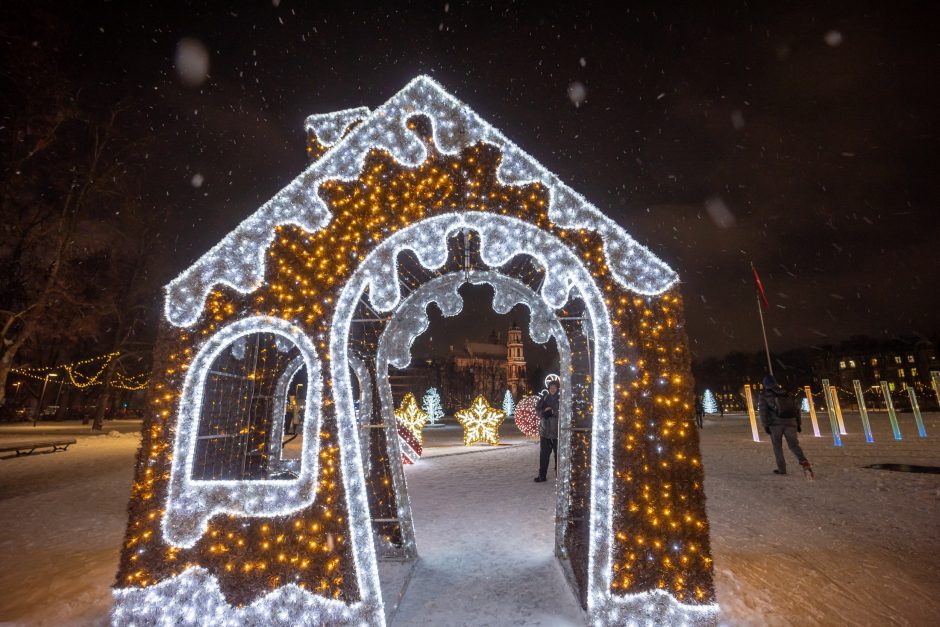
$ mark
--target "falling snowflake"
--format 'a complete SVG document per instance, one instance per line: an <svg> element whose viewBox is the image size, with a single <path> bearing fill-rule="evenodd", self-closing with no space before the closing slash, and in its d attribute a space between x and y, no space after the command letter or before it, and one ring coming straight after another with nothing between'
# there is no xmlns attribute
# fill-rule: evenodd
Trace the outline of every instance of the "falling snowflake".
<svg viewBox="0 0 940 627"><path fill-rule="evenodd" d="M578 81L576 81L569 84L567 92L569 98L576 107L579 107L586 98L587 90L584 84Z"/></svg>
<svg viewBox="0 0 940 627"><path fill-rule="evenodd" d="M720 228L725 229L734 226L736 222L735 218L731 211L720 197L713 197L705 200L705 209L712 221Z"/></svg>
<svg viewBox="0 0 940 627"><path fill-rule="evenodd" d="M830 30L825 34L824 39L825 43L831 47L838 47L842 43L843 39L841 32L834 30Z"/></svg>
<svg viewBox="0 0 940 627"><path fill-rule="evenodd" d="M191 87L196 87L202 84L207 78L209 69L209 51L201 41L193 38L185 38L178 41L175 58L175 66L182 82Z"/></svg>

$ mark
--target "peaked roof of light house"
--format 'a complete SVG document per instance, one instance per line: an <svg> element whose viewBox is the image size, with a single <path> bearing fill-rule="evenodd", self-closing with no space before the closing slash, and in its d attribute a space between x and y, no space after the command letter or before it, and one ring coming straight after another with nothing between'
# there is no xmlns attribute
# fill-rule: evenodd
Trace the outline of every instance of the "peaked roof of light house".
<svg viewBox="0 0 940 627"><path fill-rule="evenodd" d="M313 233L329 226L332 215L319 193L320 185L329 180L356 180L360 175L366 155L373 149L387 150L397 162L410 167L418 167L428 155L424 144L407 125L407 120L419 114L430 118L436 148L446 154L454 154L481 141L499 148L503 156L496 176L502 185L521 185L539 182L549 190L548 218L561 229L588 229L602 236L607 264L614 279L624 288L647 296L662 293L678 280L676 273L598 209L431 79L421 74L375 111L362 107L307 117L306 127L329 150L180 275L166 286L165 314L168 321L178 326L190 326L198 320L209 292L219 284L247 294L263 285L265 252L273 240L277 225L293 224ZM360 123L345 133L354 122Z"/></svg>

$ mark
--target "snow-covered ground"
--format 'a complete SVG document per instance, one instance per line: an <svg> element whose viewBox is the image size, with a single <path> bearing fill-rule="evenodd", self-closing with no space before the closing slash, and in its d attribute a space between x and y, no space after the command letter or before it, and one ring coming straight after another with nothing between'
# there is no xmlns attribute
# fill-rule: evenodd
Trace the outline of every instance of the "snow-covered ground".
<svg viewBox="0 0 940 627"><path fill-rule="evenodd" d="M752 443L747 419L739 415L706 421L702 440L717 589L725 623L736 625L934 625L940 617L940 475L902 473L861 468L872 463L901 463L940 466L940 414L925 415L929 438L918 439L911 415L901 414L902 441L894 442L885 414L872 414L876 443L864 444L857 416L845 414L849 434L842 449L833 448L831 437L815 438L807 427L800 439L817 472L817 481L807 482L798 474L775 476L769 443ZM467 450L459 444L460 430L451 426L427 432L427 457L406 472L413 504L420 557L393 624L554 625L579 624L583 617L552 554L552 483L533 484L538 451L508 423L503 428L505 446ZM54 625L105 624L124 525L137 437L128 433L109 436L76 435L79 441L69 451L0 461L0 621L5 624ZM60 424L35 428L0 426L0 442L51 435L88 433L86 426ZM116 425L118 431L134 431L134 424Z"/></svg>
<svg viewBox="0 0 940 627"><path fill-rule="evenodd" d="M804 481L792 455L785 449L791 475L773 475L773 456L767 436L761 433L763 443L754 444L746 418L739 416L706 422L702 439L706 491L718 595L724 618L731 624L772 625L940 625L940 475L906 473L862 468L868 464L893 463L940 466L940 414L925 414L928 439L919 439L911 413L898 416L904 440L894 442L886 413L870 414L875 443L866 445L857 414L845 413L847 432L841 448L834 448L825 412L821 416L824 437L815 438L806 419L800 441L817 474L815 482Z"/></svg>

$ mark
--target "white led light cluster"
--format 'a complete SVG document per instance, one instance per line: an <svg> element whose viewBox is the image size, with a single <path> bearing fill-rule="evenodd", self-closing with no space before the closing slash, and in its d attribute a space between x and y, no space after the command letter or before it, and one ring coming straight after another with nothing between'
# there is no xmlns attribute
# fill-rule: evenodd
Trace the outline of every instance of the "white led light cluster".
<svg viewBox="0 0 940 627"><path fill-rule="evenodd" d="M429 414L429 425L438 425L439 421L445 416L441 403L440 394L436 388L430 388L424 396L422 400L422 409Z"/></svg>
<svg viewBox="0 0 940 627"><path fill-rule="evenodd" d="M286 515L311 504L315 498L318 467L321 396L320 362L313 343L301 329L281 319L268 316L254 316L236 321L222 328L202 346L189 367L180 398L169 489L162 527L166 541L175 546L189 548L206 532L209 518L223 512L247 517ZM257 333L270 333L281 336L299 349L308 377L301 461L297 479L257 480L194 480L191 474L203 403L205 382L214 361L240 338ZM286 398L274 406L282 410ZM280 392L286 396L286 383ZM273 422L283 422L277 415Z"/></svg>
<svg viewBox="0 0 940 627"><path fill-rule="evenodd" d="M426 309L434 302L446 317L456 316L462 311L464 303L458 289L465 283L476 285L488 284L494 289L493 308L497 313L506 314L517 304L524 304L530 311L529 333L534 342L545 343L555 336L562 372L566 375L561 400L561 427L566 430L570 422L570 345L566 334L552 308L527 285L516 279L492 270L473 270L468 273L459 271L437 277L422 285L396 306L394 315L380 337L376 353L377 383L387 437L395 428L393 399L388 374L388 364L405 369L411 362L411 348L415 340L426 331L430 323ZM393 460L401 459L398 438L386 437L388 459L393 461L390 469L398 503L397 515L401 523L403 557L412 557L417 555L412 514L403 468ZM570 441L564 438L559 447L559 485L568 487L570 474ZM566 490L559 490L556 510L562 518L567 511L568 495ZM561 547L567 527L559 518L556 536L557 547ZM374 540L380 544L385 539L377 532Z"/></svg>
<svg viewBox="0 0 940 627"><path fill-rule="evenodd" d="M280 587L247 606L234 608L226 601L214 576L201 567L193 567L174 577L149 587L117 589L113 590L114 602L111 617L113 625L123 627L151 626L174 627L181 625L204 625L234 627L249 625L285 627L308 624L348 625L366 625L369 617L381 615L382 608L368 607L363 603L348 604L314 594L292 583Z"/></svg>
<svg viewBox="0 0 940 627"><path fill-rule="evenodd" d="M360 447L362 452L363 470L364 476L368 476L371 470L371 457L369 453L371 438L371 430L368 426L372 418L372 385L369 370L364 361L353 355L349 355L349 361L350 367L357 380L360 392L357 418L360 430Z"/></svg>
<svg viewBox="0 0 940 627"><path fill-rule="evenodd" d="M446 318L458 315L463 309L463 299L459 292L460 287L467 282L473 285L489 285L494 289L493 310L500 314L507 314L516 304L523 304L530 309L529 335L535 343L544 344L553 336L563 341L565 334L554 313L553 309L522 282L493 270L473 270L466 274L461 271L440 276L426 283L401 302L383 334L381 341L385 347L388 364L400 368L406 368L411 362L411 348L416 338L426 331L430 323L427 313L427 306L434 302Z"/></svg>
<svg viewBox="0 0 940 627"><path fill-rule="evenodd" d="M588 550L588 603L590 612L606 610L612 600L610 591L612 532L611 485L613 478L612 443L613 415L613 356L610 320L601 294L589 272L572 250L556 237L525 221L496 214L472 212L443 214L408 226L385 240L369 253L347 282L338 299L331 329L330 352L335 359L334 384L341 451L353 453L357 459L350 461L343 455L344 476L355 485L362 482L359 446L350 447L345 443L355 441L353 414L352 388L346 363L350 325L356 306L368 287L368 300L378 313L395 311L401 301L396 261L401 251L411 250L425 269L438 270L447 260L447 242L450 236L465 229L479 234L481 260L488 266L498 268L520 254L533 257L545 268L550 268L540 291L541 300L552 310L560 308L570 299L573 290L584 301L595 337L593 393L593 416L590 543ZM358 558L360 589L364 600L378 593L378 576L373 545L368 532L368 507L364 491L347 488L353 554ZM405 499L399 499L399 507L410 507Z"/></svg>
<svg viewBox="0 0 940 627"><path fill-rule="evenodd" d="M307 125L331 150L314 163L166 287L165 317L176 326L194 325L202 311L207 294L216 285L224 285L243 293L253 292L263 282L265 255L278 225L294 224L312 233L328 225L332 215L318 192L322 183L331 180L353 181L361 174L365 158L372 149L387 150L398 163L415 168L427 158L427 148L406 123L415 115L426 115L431 121L436 147L448 155L483 141L496 147L503 153L498 175L501 184L516 185L538 182L549 190L549 218L560 228L592 230L602 236L607 264L613 277L624 288L646 295L661 294L678 280L675 272L582 197L427 76L419 76L368 117L366 107L309 117ZM352 122L362 120L360 124L339 139Z"/></svg>
<svg viewBox="0 0 940 627"><path fill-rule="evenodd" d="M553 313L571 298L583 299L593 341L591 481L587 597L590 619L598 624L631 622L714 623L718 605L684 605L662 590L630 595L611 595L614 359L611 323L604 298L581 259L558 238L528 222L496 214L466 211L457 203L448 212L408 226L385 239L362 261L339 294L330 332L330 350L340 463L348 514L350 549L360 601L350 605L321 597L289 583L243 609L226 604L213 575L198 567L151 587L115 589L114 624L171 624L190 623L235 624L384 624L384 612L372 534L362 456L368 453L367 429L358 428L371 419L372 364L357 363L349 351L349 331L356 307L366 292L374 309L409 321L394 330L398 341L379 348L398 364L411 360L407 348L425 323L426 313L402 301L396 261L400 252L411 250L426 269L435 271L446 263L448 237L469 230L480 236L481 260L491 268L499 268L518 255L533 257L548 271L537 298L525 297L533 313L532 336L556 336L560 349L565 333L555 334L556 318L540 318L535 312L542 307ZM314 502L321 416L321 367L312 343L296 326L279 319L256 315L227 325L201 347L188 372L181 396L170 489L162 530L170 544L191 547L205 530L208 517L220 511L245 516L286 515ZM385 150L403 166L416 167L427 158L427 147L406 123L419 114L430 118L436 148L449 155L481 142L495 146L503 156L497 175L501 185L539 183L549 191L548 218L559 228L599 233L610 274L622 288L644 295L660 294L677 282L676 274L626 232L428 77L419 76L372 114L363 107L309 118L308 129L330 150L166 287L165 318L180 328L197 323L209 292L220 285L248 294L262 285L266 254L279 225L296 225L311 233L328 227L332 216L318 190L326 180L358 180L371 150ZM195 482L188 478L206 373L214 358L238 337L264 331L288 338L301 350L308 377L302 460L297 480ZM496 288L495 308L520 303L507 282L485 280ZM396 489L403 532L412 519L403 479ZM376 378L383 414L391 415L381 391L387 380L387 360ZM361 418L356 419L350 365L360 383ZM393 474L401 474L400 455L391 455ZM437 294L447 308L450 286ZM398 441L393 432L387 441L397 449ZM570 384L563 382L563 394L571 394ZM559 501L560 516L568 514Z"/></svg>
<svg viewBox="0 0 940 627"><path fill-rule="evenodd" d="M314 114L307 117L305 121L305 127L308 133L312 133L318 142L325 147L332 147L341 140L346 131L351 125L368 117L370 113L369 107L357 107L344 110L322 114Z"/></svg>
<svg viewBox="0 0 940 627"><path fill-rule="evenodd" d="M304 365L303 355L298 355L288 365L276 384L274 396L274 418L271 424L271 432L268 443L269 468L277 472L289 471L297 472L299 468L298 464L300 460L292 459L282 459L284 427L284 419L277 419L285 416L287 411L288 389L289 384ZM276 342L284 340L280 336L276 336ZM281 350L281 344L277 348Z"/></svg>

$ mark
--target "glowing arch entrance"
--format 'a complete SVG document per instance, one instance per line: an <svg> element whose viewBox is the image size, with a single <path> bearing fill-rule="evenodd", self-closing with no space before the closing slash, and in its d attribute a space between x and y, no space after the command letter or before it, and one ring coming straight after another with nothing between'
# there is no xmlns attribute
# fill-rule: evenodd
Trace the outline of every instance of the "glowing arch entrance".
<svg viewBox="0 0 940 627"><path fill-rule="evenodd" d="M571 364L570 340L553 312L566 306L573 296L584 303L590 330L581 341L594 343L588 371L596 374L576 378L575 391L567 384L563 428L556 539L556 552L578 565L573 574L579 588L578 596L592 606L607 604L604 591L610 589L606 574L610 565L611 501L595 494L609 495L612 472L611 448L613 372L610 324L604 301L589 272L567 247L554 237L519 219L490 214L445 214L407 227L375 249L363 262L342 291L339 302L331 336L331 353L337 361L335 385L341 417L355 417L349 362L349 339L357 306L369 288L366 305L380 315L391 313L393 324L379 335L372 349L363 346L355 361L367 363L368 379L359 384L372 390L371 398L380 400L374 412L385 429L386 453L383 458L393 481L394 495L377 495L385 481L381 471L371 483L368 498L355 504L351 517L353 527L363 531L353 536L355 550L360 557L362 589L373 590L378 581L373 547L381 547L391 525L404 557L416 557L413 527L394 429L387 376L388 340L396 335L397 362L403 365L405 351L424 323L425 307L431 301L442 303L453 312L455 288L468 281L490 282L497 288L496 303L523 302L537 315L542 336L554 330L562 347L563 360ZM475 252L490 269L470 272L470 250L464 250L455 257L464 267L422 284L402 301L397 257L409 249L425 270L443 270L454 257L447 243L462 239L465 232L478 236L480 246ZM579 412L575 428L591 435L577 453L590 459L590 475L577 500L591 503L586 515L571 515L569 473L572 395L586 395L591 412ZM540 294L511 275L510 262L519 257L533 258L542 268ZM345 420L340 432L351 441L360 441L354 425ZM364 464L374 471L375 449L364 445L360 453L370 455ZM586 535L582 542L564 542L569 531ZM357 427L368 431L376 416L359 408L369 421ZM381 529L373 529L374 543L368 533L370 519L380 520ZM347 472L363 469L363 461L352 461ZM394 501L394 509L379 507ZM371 291L379 283L382 292Z"/></svg>
<svg viewBox="0 0 940 627"><path fill-rule="evenodd" d="M624 230L431 79L419 76L375 111L362 107L308 118L312 165L167 286L163 327L155 355L150 401L129 509L129 520L114 595L114 623L249 622L272 625L384 623L384 609L376 575L375 523L397 525L398 545L407 551L410 519L405 490L395 490L393 454L363 436L353 408L352 372L365 384L362 400L383 429L389 404L382 380L400 345L390 339L381 346L382 331L409 335L399 319L426 284L462 270L465 280L496 272L501 295L519 286L530 307L552 311L570 345L572 384L567 523L560 540L592 623L619 624L629 620L711 623L717 618L697 434L690 424L692 385L676 273ZM296 463L281 457L281 428L285 392L301 362L308 382L303 455ZM392 489L381 495L370 482L371 473L386 473ZM575 501L585 514L572 516Z"/></svg>

